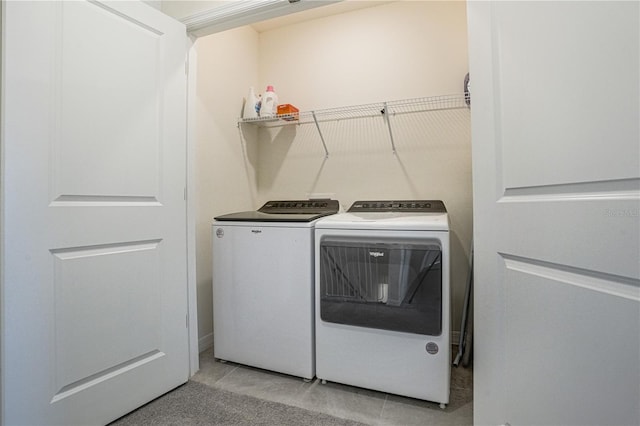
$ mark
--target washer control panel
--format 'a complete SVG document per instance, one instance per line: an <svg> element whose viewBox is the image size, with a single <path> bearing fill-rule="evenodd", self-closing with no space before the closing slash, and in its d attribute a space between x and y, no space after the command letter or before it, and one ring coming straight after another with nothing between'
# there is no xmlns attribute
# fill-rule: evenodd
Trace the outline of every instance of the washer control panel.
<svg viewBox="0 0 640 426"><path fill-rule="evenodd" d="M269 201L262 206L258 211L263 213L276 214L282 213L287 214L308 214L331 213L337 213L339 208L339 204L338 200L324 199L313 199L311 200L298 200L276 201Z"/></svg>

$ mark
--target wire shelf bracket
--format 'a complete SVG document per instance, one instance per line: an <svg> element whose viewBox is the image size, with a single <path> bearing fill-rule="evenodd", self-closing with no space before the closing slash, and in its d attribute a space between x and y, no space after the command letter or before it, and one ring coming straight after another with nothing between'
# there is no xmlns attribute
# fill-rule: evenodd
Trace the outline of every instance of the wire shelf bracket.
<svg viewBox="0 0 640 426"><path fill-rule="evenodd" d="M325 152L325 158L329 158L329 154L323 134L320 127L317 119L315 111L311 111L312 116L320 138Z"/></svg>
<svg viewBox="0 0 640 426"><path fill-rule="evenodd" d="M387 103L388 102L383 102L384 107L381 111L387 125L390 140L392 147L392 152L395 156L396 154L396 149L392 130L391 121L389 117L389 109Z"/></svg>

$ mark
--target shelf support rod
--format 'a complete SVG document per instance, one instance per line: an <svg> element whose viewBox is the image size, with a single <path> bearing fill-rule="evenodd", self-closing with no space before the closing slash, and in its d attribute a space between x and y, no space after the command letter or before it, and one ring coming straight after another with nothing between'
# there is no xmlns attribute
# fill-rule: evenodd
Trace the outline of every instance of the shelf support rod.
<svg viewBox="0 0 640 426"><path fill-rule="evenodd" d="M315 111L311 111L312 116L322 143L325 151L325 158L328 158L329 154L327 148L326 143L317 119Z"/></svg>
<svg viewBox="0 0 640 426"><path fill-rule="evenodd" d="M384 117L387 124L390 139L392 147L392 151L395 156L396 153L396 149L391 125L389 115L390 115L389 110L387 103L388 102L384 102L383 105L384 107L382 111Z"/></svg>

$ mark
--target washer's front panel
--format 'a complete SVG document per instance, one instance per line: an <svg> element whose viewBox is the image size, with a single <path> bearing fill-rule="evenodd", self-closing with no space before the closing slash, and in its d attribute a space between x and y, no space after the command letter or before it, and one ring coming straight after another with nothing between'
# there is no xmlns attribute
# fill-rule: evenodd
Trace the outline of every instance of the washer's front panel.
<svg viewBox="0 0 640 426"><path fill-rule="evenodd" d="M313 276L313 229L309 227L292 228L286 227L263 226L259 223L248 223L244 226L230 225L219 222L213 224L213 297L214 319L214 356L219 359L226 360L310 379L314 377Z"/></svg>

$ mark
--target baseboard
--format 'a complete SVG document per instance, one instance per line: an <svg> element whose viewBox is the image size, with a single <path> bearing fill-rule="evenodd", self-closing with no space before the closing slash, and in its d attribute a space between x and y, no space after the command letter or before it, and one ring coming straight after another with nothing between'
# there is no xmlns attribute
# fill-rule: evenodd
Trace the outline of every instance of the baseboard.
<svg viewBox="0 0 640 426"><path fill-rule="evenodd" d="M199 339L198 344L198 348L200 353L212 347L213 345L213 333L204 336L200 338Z"/></svg>

